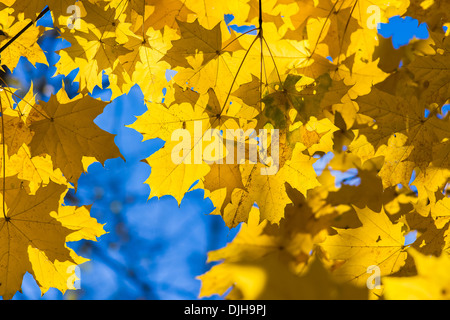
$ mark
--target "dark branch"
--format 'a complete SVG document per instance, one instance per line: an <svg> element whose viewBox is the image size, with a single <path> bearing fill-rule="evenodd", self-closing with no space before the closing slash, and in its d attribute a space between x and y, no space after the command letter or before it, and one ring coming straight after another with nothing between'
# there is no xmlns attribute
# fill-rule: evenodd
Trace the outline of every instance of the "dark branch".
<svg viewBox="0 0 450 320"><path fill-rule="evenodd" d="M259 0L259 28L262 29L262 21L263 23L262 14L262 0Z"/></svg>

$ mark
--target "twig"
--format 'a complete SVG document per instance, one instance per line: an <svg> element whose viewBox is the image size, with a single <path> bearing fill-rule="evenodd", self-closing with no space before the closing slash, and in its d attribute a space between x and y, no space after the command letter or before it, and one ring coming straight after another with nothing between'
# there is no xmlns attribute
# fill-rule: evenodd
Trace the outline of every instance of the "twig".
<svg viewBox="0 0 450 320"><path fill-rule="evenodd" d="M6 221L10 220L7 218L6 214L6 205L5 201L6 185L6 155L5 136L5 132L4 128L5 126L4 121L4 117L3 106L0 99L1 118L2 130L2 141L3 157L2 162L3 182L2 180L3 186L2 204L3 216Z"/></svg>

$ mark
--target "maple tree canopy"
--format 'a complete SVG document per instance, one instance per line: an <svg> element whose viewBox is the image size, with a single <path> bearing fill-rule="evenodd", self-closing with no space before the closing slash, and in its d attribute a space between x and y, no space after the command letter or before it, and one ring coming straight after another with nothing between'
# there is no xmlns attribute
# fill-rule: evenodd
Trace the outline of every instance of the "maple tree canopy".
<svg viewBox="0 0 450 320"><path fill-rule="evenodd" d="M0 235L0 296L10 300L20 288L26 271L34 277L43 294L51 287L64 291L74 288L73 266L87 261L67 246L67 242L84 239L97 241L106 231L89 213L90 207L64 206L64 197L91 163L122 157L113 135L99 128L93 121L112 100L139 86L148 110L128 126L142 134L144 140L162 139L166 144L144 161L153 169L146 182L151 190L149 197L173 196L179 204L187 192L201 188L214 205L213 215L220 215L229 228L241 227L236 237L226 247L209 253L208 261L220 261L199 278L202 283L200 297L227 293L227 299L440 299L449 297L450 209L449 190L450 168L450 115L443 110L450 98L450 2L434 0L258 0L88 0L38 1L0 0L0 55L2 72L14 71L21 56L33 64L49 64L38 41L49 28L71 44L57 51L56 74L65 76L77 69L78 94L70 99L64 86L46 102L36 100L33 85L23 97L2 78L0 91L2 160ZM412 17L428 25L429 39L414 39L397 50L377 33L377 25L394 16ZM107 75L111 101L105 102L90 96L95 87L103 88L102 78ZM337 183L335 172L346 172L353 169L360 184ZM52 14L53 28L35 25L47 10ZM320 173L315 169L318 159L332 152L333 158ZM238 32L225 23L225 15L233 15L233 25L249 27L246 32ZM245 132L239 146L226 132ZM372 286L372 270L378 271L380 285ZM258 162L248 157L253 149L263 156ZM404 237L414 230L418 237L408 244ZM250 132L269 132L262 140ZM240 154L246 155L235 161L220 161ZM173 162L174 150L182 161ZM168 69L175 75L167 81ZM265 170L275 164L275 171Z"/></svg>

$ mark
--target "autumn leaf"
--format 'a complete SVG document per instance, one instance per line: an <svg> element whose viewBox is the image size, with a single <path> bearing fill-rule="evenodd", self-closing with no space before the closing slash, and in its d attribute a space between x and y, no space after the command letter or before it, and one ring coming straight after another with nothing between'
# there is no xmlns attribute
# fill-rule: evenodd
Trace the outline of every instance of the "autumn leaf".
<svg viewBox="0 0 450 320"><path fill-rule="evenodd" d="M196 55L194 54L202 54L202 65L207 64L212 59L217 58L220 54L222 43L221 32L219 24L210 30L205 29L196 21L190 23L178 22L181 34L181 38L172 42L173 47L167 52L163 59L168 62L172 67L179 66L187 68L191 67L188 58Z"/></svg>
<svg viewBox="0 0 450 320"><path fill-rule="evenodd" d="M1 64L4 65L13 71L19 61L20 57L25 57L34 65L38 63L48 64L46 56L40 47L37 41L38 38L43 35L44 29L43 27L39 27L32 25L34 26L29 27L26 34L18 38L7 47L1 54ZM2 21L2 25L0 37L0 47L4 47L17 34L31 22L31 20L24 20L20 21L16 20L14 16L10 15L11 10L5 9L0 12L0 20Z"/></svg>
<svg viewBox="0 0 450 320"><path fill-rule="evenodd" d="M207 175L210 169L208 165L202 163L196 164L174 163L172 160L173 149L176 145L176 143L167 143L164 147L155 153L154 156L147 160L153 171L145 182L152 186L149 198L155 196L159 198L165 195L172 195L180 204L186 192L192 189L193 185L200 179ZM183 156L184 157L192 156L189 150L188 154ZM196 188L201 187L197 185Z"/></svg>
<svg viewBox="0 0 450 320"><path fill-rule="evenodd" d="M382 281L384 288L383 295L386 299L393 300L448 300L448 293L450 282L448 278L448 273L449 259L448 254L444 253L439 257L431 256L427 256L411 248L408 253L413 256L415 265L417 269L417 275L409 277L383 277Z"/></svg>
<svg viewBox="0 0 450 320"><path fill-rule="evenodd" d="M449 74L450 66L448 62L450 53L450 41L441 35L435 35L435 37L441 37L442 41L439 51L434 55L425 56L416 58L415 60L408 65L408 69L413 73L415 80L420 83L420 91L421 89L420 99L427 103L436 103L441 107L450 97L450 78Z"/></svg>
<svg viewBox="0 0 450 320"><path fill-rule="evenodd" d="M102 112L107 103L95 99L89 96L85 96L79 95L73 99L69 99L63 87L57 94L52 96L48 102L42 102L32 111L40 115L40 120L36 120L31 123L30 128L33 131L34 135L30 143L31 155L35 156L47 153L51 156L55 167L59 167L68 180L75 183L84 170L82 161L84 157L94 157L103 164L106 159L122 156L114 143L114 136L97 127L93 122L96 117Z"/></svg>
<svg viewBox="0 0 450 320"><path fill-rule="evenodd" d="M407 15L419 20L419 21L427 23L430 30L435 31L442 30L443 25L449 22L450 18L448 15L449 10L449 6L448 2L442 1L429 1L411 0L410 4L406 13Z"/></svg>
<svg viewBox="0 0 450 320"><path fill-rule="evenodd" d="M67 187L51 182L47 187L39 189L35 195L28 195L18 179L9 178L6 182L7 189L3 194L2 200L4 204L3 214L0 218L0 235L1 251L0 273L1 293L6 299L10 299L21 286L23 275L27 272L34 273L28 252L29 247L40 250L53 263L57 260L62 262L67 261L75 262L72 258L69 250L65 245L66 237L72 232L52 217L51 213L58 210L61 197Z"/></svg>
<svg viewBox="0 0 450 320"><path fill-rule="evenodd" d="M316 0L183 1L179 0L87 1L37 1L0 0L0 34L1 70L14 72L22 56L33 65L48 64L46 54L56 53L55 75L71 76L80 86L72 99L63 87L47 101L35 101L39 86L17 89L6 76L0 78L2 209L0 220L0 295L9 300L19 290L26 271L34 276L43 294L52 286L63 292L73 288L73 267L87 261L67 246L67 241L98 240L104 232L103 226L90 216L90 206L63 206L65 195L92 162L123 157L114 142L114 136L98 127L95 121L107 105L136 86L142 93L147 110L128 126L141 134L144 141L158 139L165 145L142 161L152 168L145 182L150 188L149 198L171 196L180 205L187 193L198 188L213 204L210 214L219 215L228 228L240 228L236 237L225 246L208 254L208 261L217 263L201 277L201 297L228 292L227 299L349 299L446 298L448 289L444 272L448 266L450 221L448 187L450 177L449 90L449 16L446 1ZM378 26L395 16L415 18L428 26L430 38L412 41L398 49L379 34ZM54 34L67 42L55 52L43 52L39 41ZM372 268L379 268L383 288L370 289L367 282ZM109 103L90 96L96 89L111 91ZM37 26L38 21L50 11L54 26ZM405 245L405 235L415 231L416 238Z"/></svg>
<svg viewBox="0 0 450 320"><path fill-rule="evenodd" d="M198 277L204 284L201 289L199 297L207 297L214 293L225 294L228 288L232 287L232 291L227 294L226 299L249 300L354 300L367 299L367 289L354 286L352 284L340 283L334 279L318 260L314 260L308 270L303 274L299 276L294 273L274 255L269 255L254 262L229 263L213 266L209 272Z"/></svg>
<svg viewBox="0 0 450 320"><path fill-rule="evenodd" d="M152 0L134 4L134 10L137 14L135 26L136 28L141 27L140 17L142 17L144 27L143 29L147 30L151 28L158 30L162 29L166 26L173 28L176 28L176 20L188 21L190 16L195 16L194 12L190 10L188 6L180 0Z"/></svg>
<svg viewBox="0 0 450 320"><path fill-rule="evenodd" d="M313 202L307 202L314 197L311 191L308 195L311 197L306 197L299 195L299 192L292 188L288 188L287 191L289 197L295 201L285 207L285 216L280 222L279 226L270 224L267 220L260 221L260 211L258 207L253 206L250 211L247 223L242 223L240 230L236 237L225 247L208 253L208 262L218 261L235 262L242 262L253 261L272 253L276 253L282 261L288 261L292 268L302 271L309 258L309 254L313 250L316 244L324 240L327 234L327 229L334 223L334 219L340 214L337 210L320 215Z"/></svg>
<svg viewBox="0 0 450 320"><path fill-rule="evenodd" d="M320 245L327 253L330 259L343 261L343 264L337 267L333 273L337 276L344 280L351 281L358 285L365 286L369 275L366 270L371 266L376 266L380 268L380 275L389 275L398 271L403 265L407 255L404 249L404 239L401 222L395 223L391 222L383 209L379 212L375 212L367 208L359 209L355 207L358 218L362 222L362 227L351 229L337 229L337 234L329 237Z"/></svg>
<svg viewBox="0 0 450 320"><path fill-rule="evenodd" d="M440 146L444 147L444 152L448 155L448 149L444 137L448 136L448 117L438 119L436 110L426 115L424 104L415 97L404 98L390 94L374 88L369 95L360 97L356 100L360 108L360 113L372 117L373 123L369 122L367 127L361 129L360 133L366 137L368 141L375 149L379 155L385 155L386 164L383 170L384 184L388 186L404 182L416 166L424 171L433 160L432 148ZM392 183L387 181L400 174ZM390 170L386 167L390 163ZM381 146L385 151L379 150Z"/></svg>

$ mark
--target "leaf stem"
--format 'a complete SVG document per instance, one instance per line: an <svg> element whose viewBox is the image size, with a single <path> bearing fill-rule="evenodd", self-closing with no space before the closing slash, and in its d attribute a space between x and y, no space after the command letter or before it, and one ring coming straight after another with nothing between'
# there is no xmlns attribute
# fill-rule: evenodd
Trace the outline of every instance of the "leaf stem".
<svg viewBox="0 0 450 320"><path fill-rule="evenodd" d="M262 30L262 21L263 23L262 14L262 0L259 0L259 29Z"/></svg>
<svg viewBox="0 0 450 320"><path fill-rule="evenodd" d="M264 44L265 43L270 55L272 61L274 65L275 70L277 74L278 80L279 78L280 85L282 85L282 82L280 74L275 61L274 57L270 48L266 40L264 39L266 38L261 38L264 40Z"/></svg>
<svg viewBox="0 0 450 320"><path fill-rule="evenodd" d="M264 59L263 52L263 36L262 21L263 23L262 16L262 0L259 0L259 29L258 36L260 40L260 74L259 93L260 97L259 102L259 107L261 111L262 109L262 86L263 66L263 57Z"/></svg>
<svg viewBox="0 0 450 320"><path fill-rule="evenodd" d="M223 51L235 41L236 41L241 37L251 32L258 30L258 28L253 28L249 30L248 30L245 32L244 32L232 40L225 46L220 50Z"/></svg>
<svg viewBox="0 0 450 320"><path fill-rule="evenodd" d="M6 149L5 142L4 117L3 106L0 98L1 123L2 121L2 144L3 154L2 163L3 185L2 206L3 216L5 220L9 220L8 219L6 215L5 195L6 187Z"/></svg>
<svg viewBox="0 0 450 320"><path fill-rule="evenodd" d="M22 97L13 92L8 85L4 79L0 77L0 88L6 92L10 93L13 97L25 102L27 104L34 110L38 113L43 117L47 119L50 119L50 117L41 111ZM21 117L25 115L17 104L17 109L20 118ZM11 109L13 109L11 103L10 99L7 99L11 106ZM20 101L14 100L17 103Z"/></svg>
<svg viewBox="0 0 450 320"><path fill-rule="evenodd" d="M249 52L254 44L258 38L259 37L255 37L255 38L250 45L245 54L239 66L235 76L234 77L231 85L224 103L222 107L221 111L219 115L223 115L222 114L225 110L226 105L230 96L232 89L236 81L238 75L243 65L243 64L247 57Z"/></svg>

